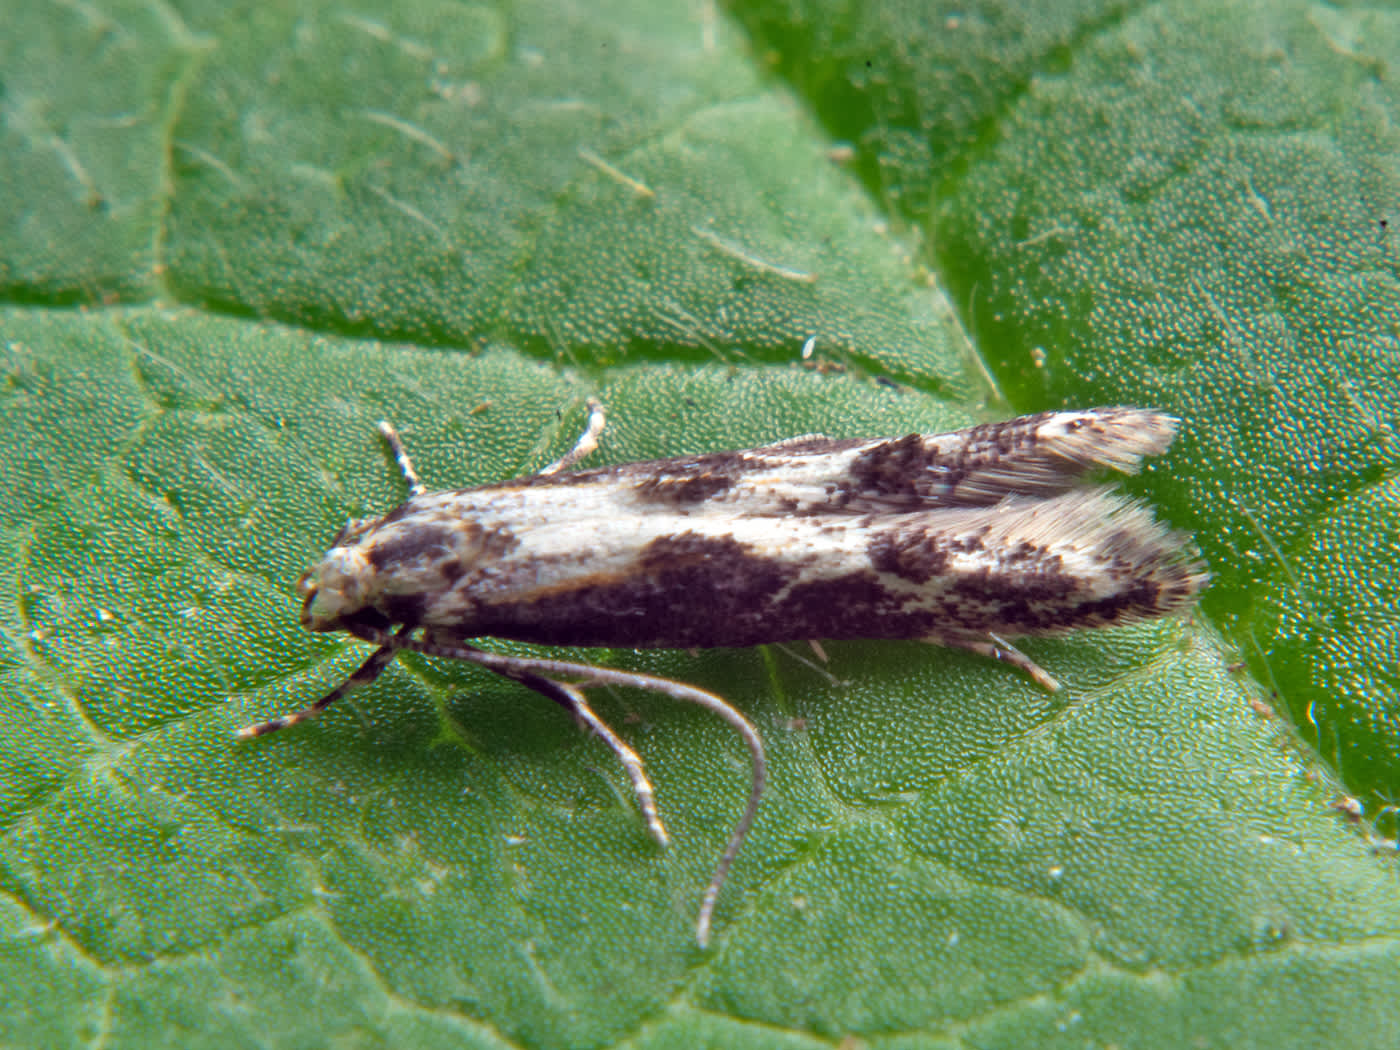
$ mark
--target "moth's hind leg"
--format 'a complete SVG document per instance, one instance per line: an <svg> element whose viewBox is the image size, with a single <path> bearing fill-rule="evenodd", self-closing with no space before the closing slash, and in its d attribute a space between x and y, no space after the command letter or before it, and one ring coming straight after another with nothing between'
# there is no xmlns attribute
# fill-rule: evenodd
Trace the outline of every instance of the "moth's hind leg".
<svg viewBox="0 0 1400 1050"><path fill-rule="evenodd" d="M597 440L606 426L605 410L601 402L594 398L589 398L586 404L589 411L589 417L584 431L573 448L561 458L540 471L539 475L551 475L568 469L596 450L598 444Z"/></svg>
<svg viewBox="0 0 1400 1050"><path fill-rule="evenodd" d="M1062 687L1057 680L1025 654L1004 639L990 632L985 639L977 636L934 635L924 639L930 643L961 648L1015 667L1027 675L1048 692L1058 692Z"/></svg>

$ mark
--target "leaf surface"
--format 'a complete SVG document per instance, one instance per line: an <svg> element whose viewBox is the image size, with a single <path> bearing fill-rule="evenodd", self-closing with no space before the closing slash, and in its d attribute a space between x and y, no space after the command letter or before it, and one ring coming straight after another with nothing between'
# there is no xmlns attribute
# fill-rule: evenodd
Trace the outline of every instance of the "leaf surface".
<svg viewBox="0 0 1400 1050"><path fill-rule="evenodd" d="M1395 862L1330 806L1341 792L1380 797L1395 774L1395 292L1395 90L1380 73L1397 52L1393 14L1284 5L977 7L912 15L899 6L484 5L424 1L376 11L333 4L32 7L0 13L4 150L0 150L0 537L0 984L0 1043L19 1046L833 1046L1374 1046L1400 1041ZM977 657L901 641L830 643L825 666L802 648L567 654L692 682L728 697L757 723L770 749L772 786L720 903L711 951L691 939L700 895L747 789L743 748L712 718L647 694L594 690L596 707L645 758L674 844L656 849L606 748L536 696L478 670L412 656L311 724L245 744L236 729L320 697L366 657L366 646L301 630L294 581L347 519L389 510L405 493L373 427L392 419L432 488L473 485L534 471L571 446L590 395L610 408L598 464L737 447L813 432L855 436L940 430L1058 404L1153 403L1185 417L1180 443L1127 486L1198 537L1217 581L1196 616L1025 645L1067 688L1055 697Z"/></svg>

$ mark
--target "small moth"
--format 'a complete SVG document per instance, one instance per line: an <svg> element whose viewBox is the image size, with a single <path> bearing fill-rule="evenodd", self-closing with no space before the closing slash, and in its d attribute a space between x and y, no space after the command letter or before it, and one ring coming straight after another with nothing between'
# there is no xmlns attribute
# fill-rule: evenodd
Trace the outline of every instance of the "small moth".
<svg viewBox="0 0 1400 1050"><path fill-rule="evenodd" d="M1103 468L1128 473L1170 445L1179 421L1159 411L1121 407L1043 413L948 433L869 439L804 436L761 447L578 470L570 468L595 449L606 420L600 403L590 400L588 426L572 452L537 474L469 489L428 492L393 427L378 425L410 487L409 500L383 516L349 521L298 584L304 626L317 632L344 631L378 647L348 679L306 709L242 729L241 738L263 735L313 717L350 690L373 681L400 651L471 661L567 707L605 742L625 768L650 833L663 846L668 837L641 760L591 709L582 689L601 684L650 690L712 710L738 733L749 751L753 774L748 800L702 896L696 927L697 942L707 945L717 897L756 814L767 774L762 739L747 718L716 694L677 681L557 659L500 655L478 648L469 639L494 637L547 645L678 648L744 646L817 639L904 638L960 647L1013 665L1053 692L1059 683L1001 636L1046 635L1161 616L1189 604L1209 578L1182 536L1161 526L1143 505L1101 487L1080 487L1087 474Z"/></svg>

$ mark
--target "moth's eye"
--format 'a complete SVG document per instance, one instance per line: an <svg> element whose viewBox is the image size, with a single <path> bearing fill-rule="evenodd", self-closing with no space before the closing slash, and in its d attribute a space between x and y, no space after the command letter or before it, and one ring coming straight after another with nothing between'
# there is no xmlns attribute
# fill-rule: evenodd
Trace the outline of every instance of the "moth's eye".
<svg viewBox="0 0 1400 1050"><path fill-rule="evenodd" d="M304 598L309 598L314 595L317 589L317 585L314 579L312 570L307 570L301 574L296 583L296 590L299 595Z"/></svg>

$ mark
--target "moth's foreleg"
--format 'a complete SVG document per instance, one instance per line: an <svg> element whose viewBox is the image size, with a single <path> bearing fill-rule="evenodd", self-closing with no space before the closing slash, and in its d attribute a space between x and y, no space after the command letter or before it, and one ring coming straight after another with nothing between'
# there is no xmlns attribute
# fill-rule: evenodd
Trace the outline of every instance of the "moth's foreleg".
<svg viewBox="0 0 1400 1050"><path fill-rule="evenodd" d="M293 713L240 729L237 734L239 739L249 739L289 727L316 716L337 700L354 690L373 682L391 662L398 651L397 647L386 644L377 649L362 665L337 687L311 705Z"/></svg>
<svg viewBox="0 0 1400 1050"><path fill-rule="evenodd" d="M1025 654L997 635L989 633L988 640L972 637L935 635L926 639L931 643L961 648L1015 667L1027 675L1048 692L1058 692L1062 687L1057 680Z"/></svg>
<svg viewBox="0 0 1400 1050"><path fill-rule="evenodd" d="M592 709L581 690L570 684L533 674L507 674L497 671L554 701L569 710L610 748L627 773L640 810L652 836L663 847L669 844L669 838L656 806L654 789L646 773L640 756L616 734Z"/></svg>
<svg viewBox="0 0 1400 1050"><path fill-rule="evenodd" d="M397 431L389 422L381 420L377 426L379 432L389 446L399 467L410 487L410 497L415 498L426 493L427 489L416 471L409 455Z"/></svg>
<svg viewBox="0 0 1400 1050"><path fill-rule="evenodd" d="M605 410L601 402L593 398L588 398L587 405L589 416L585 430L573 448L561 458L540 471L540 475L551 475L568 469L596 450L598 444L597 440L606 426Z"/></svg>

